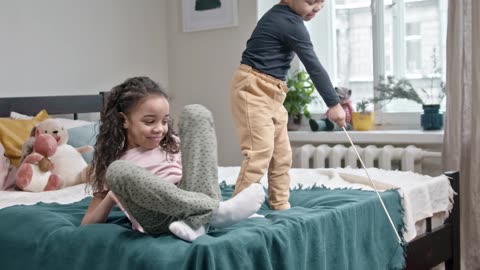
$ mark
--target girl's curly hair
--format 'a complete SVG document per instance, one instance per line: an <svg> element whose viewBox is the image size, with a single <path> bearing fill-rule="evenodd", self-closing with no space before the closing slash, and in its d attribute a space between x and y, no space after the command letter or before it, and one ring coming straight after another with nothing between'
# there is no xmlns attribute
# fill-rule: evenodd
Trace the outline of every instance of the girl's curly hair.
<svg viewBox="0 0 480 270"><path fill-rule="evenodd" d="M126 80L121 84L113 88L110 92L103 111L101 112L99 133L96 140L94 156L87 173L89 183L94 193L106 191L105 176L108 166L114 161L121 157L127 149L127 133L123 126L124 120L120 113L128 115L137 104L150 96L160 96L168 99L166 92L158 84L147 77L135 77ZM179 142L172 128L172 121L168 122L168 131L160 143L161 148L168 154L174 154L180 152Z"/></svg>

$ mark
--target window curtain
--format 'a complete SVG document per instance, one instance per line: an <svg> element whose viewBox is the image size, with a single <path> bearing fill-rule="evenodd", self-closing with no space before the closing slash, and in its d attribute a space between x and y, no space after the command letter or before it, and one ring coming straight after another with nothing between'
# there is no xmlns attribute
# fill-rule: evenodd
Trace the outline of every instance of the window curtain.
<svg viewBox="0 0 480 270"><path fill-rule="evenodd" d="M461 228L461 245L462 269L480 269L480 0L449 0L448 13L447 44L447 99L445 132L443 148L443 166L445 171L452 170L460 170Z"/></svg>

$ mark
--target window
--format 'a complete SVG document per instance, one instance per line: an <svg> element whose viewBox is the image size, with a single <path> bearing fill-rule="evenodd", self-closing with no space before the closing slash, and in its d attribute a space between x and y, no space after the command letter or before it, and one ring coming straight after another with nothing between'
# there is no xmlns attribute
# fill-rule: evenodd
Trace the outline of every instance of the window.
<svg viewBox="0 0 480 270"><path fill-rule="evenodd" d="M444 69L446 45L446 0L384 0L384 8L379 10L383 11L385 26L385 44L386 62L384 75L392 75L398 78L408 78L424 100L431 100L432 97L425 96L420 89L424 89L431 93L437 93L440 89L440 83L445 80L445 69ZM395 100L381 108L385 112L418 112L422 109L418 104L407 100Z"/></svg>
<svg viewBox="0 0 480 270"><path fill-rule="evenodd" d="M406 34L405 38L406 46L407 73L414 74L420 72L422 63L421 62L422 58L421 57L421 50L422 48L421 43L422 37L420 33L420 22L414 23L406 23Z"/></svg>
<svg viewBox="0 0 480 270"><path fill-rule="evenodd" d="M335 26L337 54L337 62L333 64L337 70L332 77L334 84L350 87L353 91L352 99L354 103L360 99L372 97L374 93L374 86L381 76L393 75L398 78L404 77L410 80L416 89L440 88L440 82L445 80L445 71L443 67L445 62L446 8L446 0L376 0L372 2L368 0L339 0L328 1L331 5L322 20L335 20ZM422 107L412 101L404 100L395 100L377 109L387 112L420 112ZM318 42L312 40L317 48ZM316 51L321 54L326 52ZM313 27L309 30L315 31Z"/></svg>
<svg viewBox="0 0 480 270"><path fill-rule="evenodd" d="M337 62L333 64L336 68L336 77L329 71L333 85L347 87L352 89L352 99L354 103L364 98L373 98L373 76L374 70L373 59L372 18L370 6L370 0L345 0L336 2L334 18L336 33ZM316 40L312 40L314 47L318 47ZM315 27L310 27L310 32L316 31ZM317 50L317 54L321 54L326 53Z"/></svg>
<svg viewBox="0 0 480 270"><path fill-rule="evenodd" d="M447 0L328 0L316 18L307 24L316 52L322 64L327 70L334 85L352 88L352 100L354 104L364 98L370 98L374 96L374 85L379 82L380 76L393 75L398 78L406 78L410 80L416 89L440 88L440 82L445 80L445 63ZM401 100L394 100L386 105L376 109L386 115L393 113L404 113L405 117L412 118L412 123L418 123L418 115L421 110L421 106L411 101ZM310 108L312 112L321 113L325 111L325 105L313 104ZM259 0L259 17L266 11L265 0ZM293 63L291 67L299 67L301 63ZM418 114L412 117L414 114L404 112L414 112Z"/></svg>

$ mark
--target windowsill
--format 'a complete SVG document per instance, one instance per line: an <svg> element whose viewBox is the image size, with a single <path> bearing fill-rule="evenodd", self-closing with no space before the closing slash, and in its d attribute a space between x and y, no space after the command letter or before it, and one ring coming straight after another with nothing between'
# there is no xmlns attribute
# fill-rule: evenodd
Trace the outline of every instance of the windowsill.
<svg viewBox="0 0 480 270"><path fill-rule="evenodd" d="M348 133L355 144L403 144L408 145L412 144L431 145L441 145L443 142L443 130L435 131L411 130L382 130L360 131L352 131L348 131ZM303 130L304 131L290 131L288 132L291 143L323 143L327 144L342 143L349 143L348 139L343 131L323 131L315 132Z"/></svg>

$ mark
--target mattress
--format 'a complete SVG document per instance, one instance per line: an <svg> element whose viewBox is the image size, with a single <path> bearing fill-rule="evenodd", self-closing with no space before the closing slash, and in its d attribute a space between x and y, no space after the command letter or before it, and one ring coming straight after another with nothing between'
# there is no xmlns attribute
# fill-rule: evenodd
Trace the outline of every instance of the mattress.
<svg viewBox="0 0 480 270"><path fill-rule="evenodd" d="M400 194L404 211L404 220L405 226L403 235L405 240L409 241L425 231L425 218L432 217L432 225L441 225L448 216L452 206L454 192L447 177L443 175L433 177L410 172L390 171L373 168L367 168L368 172L378 190L396 189ZM373 190L364 170L360 169L341 168L333 169L302 169L292 168L290 172L292 189L303 189L315 186L321 186L328 189L350 189ZM32 205L39 202L67 204L79 201L91 195L83 184L56 191L34 193L14 191L0 191L0 209L15 205ZM219 167L219 181L231 185L235 184L240 168L236 167ZM266 187L268 182L265 175L260 182Z"/></svg>
<svg viewBox="0 0 480 270"><path fill-rule="evenodd" d="M66 204L40 202L34 205L17 205L0 209L0 260L4 269L87 269L92 270L115 269L119 270L150 269L219 269L228 270L245 269L306 270L329 269L403 269L405 265L404 250L400 245L374 192L344 188L329 189L322 186L293 188L290 199L291 209L283 211L272 211L265 203L259 212L265 218L250 218L224 229L211 228L207 234L190 243L168 234L153 236L131 230L131 224L118 207L114 207L106 223L78 226L92 198L84 198L77 202L63 196L50 196L49 200L62 198ZM380 194L390 212L396 231L401 230L404 226L400 194L395 190L388 190ZM234 187L223 182L219 184L224 198L230 198ZM80 186L75 188L77 194L85 191Z"/></svg>

